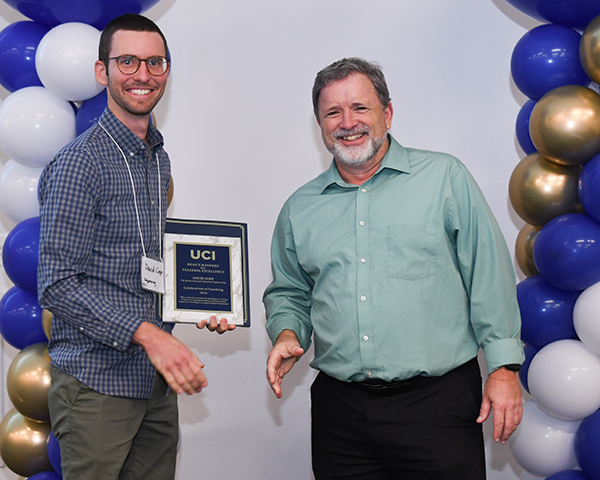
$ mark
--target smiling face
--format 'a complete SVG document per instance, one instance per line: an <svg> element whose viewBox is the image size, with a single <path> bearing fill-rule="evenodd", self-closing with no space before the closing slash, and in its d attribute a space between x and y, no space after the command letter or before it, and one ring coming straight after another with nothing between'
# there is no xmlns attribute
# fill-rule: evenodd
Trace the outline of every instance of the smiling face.
<svg viewBox="0 0 600 480"><path fill-rule="evenodd" d="M116 64L116 60L108 60L108 71L102 61L97 61L95 66L96 76L99 83L107 86L108 107L122 123L135 131L132 125L136 125L141 121L148 121L149 115L164 93L168 78L168 71L161 76L153 76L147 71L146 63L142 62L137 72L132 75L126 75L120 72ZM124 30L119 30L114 33L109 57L117 57L123 55L133 55L141 59L146 59L150 57L167 55L161 36L155 32L144 32Z"/></svg>
<svg viewBox="0 0 600 480"><path fill-rule="evenodd" d="M334 156L336 160L350 167L361 166L371 163L378 164L387 150L388 143L386 134L390 127L393 114L391 103L383 109L371 80L365 74L355 73L343 79L331 82L321 90L319 100L318 119L325 145Z"/></svg>

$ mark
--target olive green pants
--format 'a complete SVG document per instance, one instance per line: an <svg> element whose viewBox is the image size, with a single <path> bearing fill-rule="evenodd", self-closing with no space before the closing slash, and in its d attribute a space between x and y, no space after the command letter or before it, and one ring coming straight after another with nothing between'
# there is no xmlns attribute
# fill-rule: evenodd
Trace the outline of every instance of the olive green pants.
<svg viewBox="0 0 600 480"><path fill-rule="evenodd" d="M63 480L174 480L178 440L179 436L177 395L168 389L164 379L157 373L151 396L148 400L104 395L92 390L73 377L52 366L51 372L52 384L49 393L49 405L52 430L60 445Z"/></svg>

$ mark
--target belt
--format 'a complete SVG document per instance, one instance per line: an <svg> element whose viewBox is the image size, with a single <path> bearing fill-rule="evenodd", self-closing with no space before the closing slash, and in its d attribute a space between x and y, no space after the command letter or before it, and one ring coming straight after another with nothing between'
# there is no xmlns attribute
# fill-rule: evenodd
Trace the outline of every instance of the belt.
<svg viewBox="0 0 600 480"><path fill-rule="evenodd" d="M372 395L383 396L387 396L399 393L405 393L416 389L425 381L430 380L435 377L416 376L405 380L389 382L378 380L370 380L362 382L350 382L346 384L352 387L362 390Z"/></svg>

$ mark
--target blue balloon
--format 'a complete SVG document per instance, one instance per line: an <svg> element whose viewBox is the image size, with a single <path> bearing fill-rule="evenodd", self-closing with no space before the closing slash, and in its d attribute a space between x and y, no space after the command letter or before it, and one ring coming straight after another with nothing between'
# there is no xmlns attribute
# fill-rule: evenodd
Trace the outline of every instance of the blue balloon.
<svg viewBox="0 0 600 480"><path fill-rule="evenodd" d="M546 476L546 480L591 480L589 476L588 476L580 470L565 470L563 471L557 472L547 477Z"/></svg>
<svg viewBox="0 0 600 480"><path fill-rule="evenodd" d="M36 343L47 342L48 340L43 329L42 318L42 310L35 295L24 291L15 286L10 289L4 295L0 301L0 333L7 343L19 350Z"/></svg>
<svg viewBox="0 0 600 480"><path fill-rule="evenodd" d="M568 291L557 288L547 282L539 275L534 275L520 282L517 286L517 297L522 320L521 335L523 342L539 349L552 342L564 339L578 339L573 323L573 311L575 303L581 292Z"/></svg>
<svg viewBox="0 0 600 480"><path fill-rule="evenodd" d="M524 346L525 360L520 369L518 373L519 378L521 383L525 390L529 393L528 380L527 376L530 364L532 360L539 350L538 348L525 344Z"/></svg>
<svg viewBox="0 0 600 480"><path fill-rule="evenodd" d="M529 123L532 111L537 102L535 100L529 99L521 108L517 116L516 123L516 135L518 143L527 156L528 155L537 151L531 139L529 128Z"/></svg>
<svg viewBox="0 0 600 480"><path fill-rule="evenodd" d="M105 89L97 95L83 102L78 110L76 114L76 134L79 135L96 123L103 112L107 105L107 93Z"/></svg>
<svg viewBox="0 0 600 480"><path fill-rule="evenodd" d="M37 273L39 253L40 224L38 216L25 220L16 225L7 236L2 252L3 265L6 273L10 280L17 286L30 293L37 294Z"/></svg>
<svg viewBox="0 0 600 480"><path fill-rule="evenodd" d="M552 219L543 226L536 237L533 247L533 257L536 268L543 279L558 288L565 290L583 291L600 280L600 224L585 214L567 214Z"/></svg>
<svg viewBox="0 0 600 480"><path fill-rule="evenodd" d="M60 449L59 443L51 429L48 439L48 443L47 450L49 459L52 466L57 473L62 476L61 458Z"/></svg>
<svg viewBox="0 0 600 480"><path fill-rule="evenodd" d="M584 473L593 479L600 479L600 455L597 454L600 452L600 409L584 419L579 426L575 434L574 441L575 457L580 467Z"/></svg>
<svg viewBox="0 0 600 480"><path fill-rule="evenodd" d="M73 0L3 0L9 5L17 10L25 16L37 22L50 27L54 27L62 23L75 22L85 23L93 26L102 31L107 23L113 19L125 13L133 13L140 14L157 4L159 0L81 0L77 1Z"/></svg>
<svg viewBox="0 0 600 480"><path fill-rule="evenodd" d="M9 25L0 32L0 83L8 92L13 92L21 88L32 86L44 86L38 76L35 65L35 59L37 48L41 40L50 28L31 21L20 21Z"/></svg>
<svg viewBox="0 0 600 480"><path fill-rule="evenodd" d="M28 480L62 480L62 476L57 473L54 471L47 471L45 472L41 472L29 477L28 476Z"/></svg>
<svg viewBox="0 0 600 480"><path fill-rule="evenodd" d="M579 57L579 47L581 36L578 32L561 25L541 25L527 32L517 43L513 51L511 59L511 73L515 84L521 92L531 99L537 100L550 91L558 87L566 85L577 85L588 86L591 81L584 70Z"/></svg>
<svg viewBox="0 0 600 480"><path fill-rule="evenodd" d="M600 3L596 0L507 0L508 3L527 15L547 23L562 25L580 30L583 30L596 16L600 15Z"/></svg>
<svg viewBox="0 0 600 480"><path fill-rule="evenodd" d="M584 164L583 169L579 177L578 190L580 201L586 213L596 221L600 223L600 153Z"/></svg>

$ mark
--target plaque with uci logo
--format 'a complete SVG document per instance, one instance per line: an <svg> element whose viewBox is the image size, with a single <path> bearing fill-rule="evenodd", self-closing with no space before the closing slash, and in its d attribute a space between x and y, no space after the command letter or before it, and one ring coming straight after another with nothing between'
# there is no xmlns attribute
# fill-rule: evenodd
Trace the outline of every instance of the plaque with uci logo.
<svg viewBox="0 0 600 480"><path fill-rule="evenodd" d="M250 319L248 277L247 224L241 223L176 219L167 219L165 234L163 244L163 255L165 266L165 290L162 303L162 317L164 322L187 323L197 323L214 315L219 319L224 318L231 324L250 327Z"/></svg>

